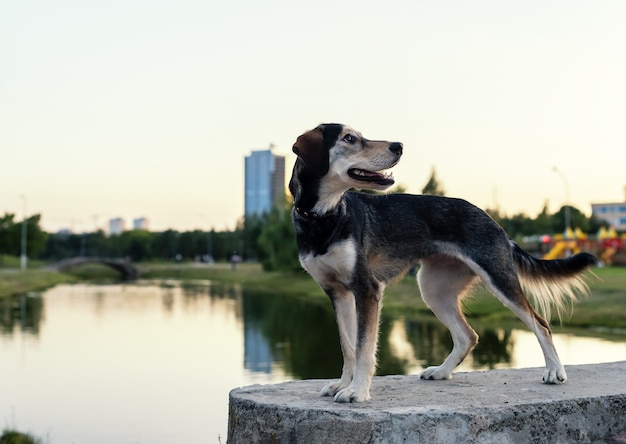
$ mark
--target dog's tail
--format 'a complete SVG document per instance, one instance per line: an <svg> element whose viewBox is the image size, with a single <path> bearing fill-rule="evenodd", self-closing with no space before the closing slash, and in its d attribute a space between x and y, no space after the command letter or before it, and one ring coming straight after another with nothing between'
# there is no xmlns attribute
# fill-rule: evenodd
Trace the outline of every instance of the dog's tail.
<svg viewBox="0 0 626 444"><path fill-rule="evenodd" d="M570 307L576 301L578 295L587 295L589 290L584 280L583 271L599 263L597 258L589 253L579 253L563 259L549 260L537 259L529 254L513 242L512 253L519 278L524 289L533 296L536 308L549 322L551 315L551 309L554 308L561 321L563 309Z"/></svg>

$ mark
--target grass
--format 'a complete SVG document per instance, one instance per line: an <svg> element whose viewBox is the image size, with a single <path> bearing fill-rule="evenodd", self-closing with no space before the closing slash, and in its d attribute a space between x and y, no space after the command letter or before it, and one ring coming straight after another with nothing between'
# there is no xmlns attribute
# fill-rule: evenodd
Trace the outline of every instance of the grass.
<svg viewBox="0 0 626 444"><path fill-rule="evenodd" d="M30 292L44 290L60 283L78 282L78 277L65 273L60 273L48 271L40 269L28 269L26 270L0 270L0 298Z"/></svg>

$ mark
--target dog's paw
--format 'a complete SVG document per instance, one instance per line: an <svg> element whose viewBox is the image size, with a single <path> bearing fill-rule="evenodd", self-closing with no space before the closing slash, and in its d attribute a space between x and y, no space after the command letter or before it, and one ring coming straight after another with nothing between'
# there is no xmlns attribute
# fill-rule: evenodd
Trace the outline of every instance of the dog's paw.
<svg viewBox="0 0 626 444"><path fill-rule="evenodd" d="M350 384L346 383L345 384L340 380L329 383L321 390L321 395L324 396L334 396L341 390L347 387Z"/></svg>
<svg viewBox="0 0 626 444"><path fill-rule="evenodd" d="M334 400L335 402L344 403L352 403L366 401L371 399L370 397L369 390L357 390L352 386L348 386L348 387L340 391L335 395Z"/></svg>
<svg viewBox="0 0 626 444"><path fill-rule="evenodd" d="M451 372L447 371L443 366L431 366L422 371L419 375L421 379L428 380L444 380L451 379Z"/></svg>
<svg viewBox="0 0 626 444"><path fill-rule="evenodd" d="M565 382L567 380L567 376L565 371L563 367L559 367L557 368L546 368L543 375L543 382L546 384L557 384Z"/></svg>

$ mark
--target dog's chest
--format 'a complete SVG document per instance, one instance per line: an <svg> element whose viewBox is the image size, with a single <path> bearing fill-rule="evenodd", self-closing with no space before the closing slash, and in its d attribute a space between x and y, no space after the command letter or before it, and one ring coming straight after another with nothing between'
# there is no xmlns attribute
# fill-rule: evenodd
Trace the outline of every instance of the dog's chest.
<svg viewBox="0 0 626 444"><path fill-rule="evenodd" d="M349 284L352 279L357 257L355 243L351 238L337 243L330 247L325 254L319 255L315 255L312 253L300 254L299 258L302 266L319 284L323 286L331 284L338 281L344 284Z"/></svg>

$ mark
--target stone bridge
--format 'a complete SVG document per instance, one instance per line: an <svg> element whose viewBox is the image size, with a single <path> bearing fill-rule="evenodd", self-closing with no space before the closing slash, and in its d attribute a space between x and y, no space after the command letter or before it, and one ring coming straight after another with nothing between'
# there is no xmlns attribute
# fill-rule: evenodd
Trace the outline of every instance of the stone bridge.
<svg viewBox="0 0 626 444"><path fill-rule="evenodd" d="M133 280L138 278L139 274L138 270L129 260L122 258L87 257L75 257L60 261L52 265L51 268L61 271L66 271L72 268L83 264L92 263L98 263L109 267L119 272L125 280Z"/></svg>

